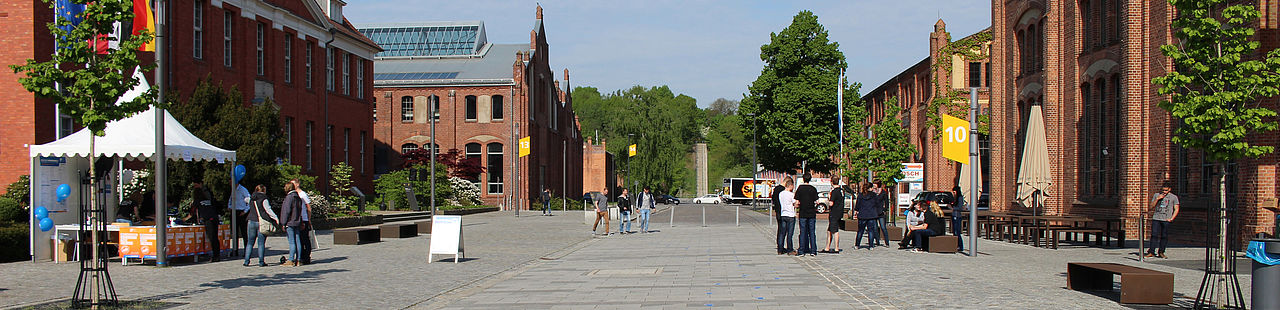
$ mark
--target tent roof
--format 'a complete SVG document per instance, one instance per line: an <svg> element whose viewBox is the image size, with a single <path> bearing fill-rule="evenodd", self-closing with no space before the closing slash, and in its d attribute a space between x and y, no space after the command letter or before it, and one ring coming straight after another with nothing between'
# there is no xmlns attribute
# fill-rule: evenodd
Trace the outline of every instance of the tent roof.
<svg viewBox="0 0 1280 310"><path fill-rule="evenodd" d="M127 118L111 122L106 125L105 135L95 139L95 152L97 156L118 156L128 158L139 158L152 157L155 152L155 114L157 110L153 106L151 109ZM215 161L236 160L236 152L218 148L207 143L195 136L166 111L164 116L165 120L165 132L164 137L166 158L173 160L196 161ZM63 138L46 144L31 146L30 156L49 156L88 157L90 131L86 128Z"/></svg>

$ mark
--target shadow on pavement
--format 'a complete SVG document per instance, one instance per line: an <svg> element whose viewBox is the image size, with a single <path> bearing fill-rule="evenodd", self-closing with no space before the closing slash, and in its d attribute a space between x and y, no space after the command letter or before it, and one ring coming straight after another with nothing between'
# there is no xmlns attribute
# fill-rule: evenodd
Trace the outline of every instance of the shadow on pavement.
<svg viewBox="0 0 1280 310"><path fill-rule="evenodd" d="M1191 309L1194 305L1194 296L1189 296L1178 293L1174 293L1173 302L1167 305L1126 304L1119 303L1121 295L1118 282L1112 290L1092 290L1078 291L1080 292L1092 295L1112 301L1122 306L1132 309L1137 309L1144 310L1149 309L1153 310L1158 309ZM1060 287L1065 290L1071 290L1065 287Z"/></svg>
<svg viewBox="0 0 1280 310"><path fill-rule="evenodd" d="M347 257L343 256L339 257L332 257L316 260L311 261L312 264L333 263L333 262L342 261L347 259Z"/></svg>
<svg viewBox="0 0 1280 310"><path fill-rule="evenodd" d="M299 273L279 273L272 275L255 275L233 279L220 280L202 284L199 286L204 287L229 289L243 287L261 287L291 284L316 282L320 275L331 273L350 271L345 269L327 269L323 270L312 270Z"/></svg>
<svg viewBox="0 0 1280 310"><path fill-rule="evenodd" d="M454 258L450 257L448 258L440 259L433 261L436 262L445 262L450 263L454 262ZM478 260L478 258L473 258L467 257L469 258L458 258L457 262L467 262L471 261Z"/></svg>

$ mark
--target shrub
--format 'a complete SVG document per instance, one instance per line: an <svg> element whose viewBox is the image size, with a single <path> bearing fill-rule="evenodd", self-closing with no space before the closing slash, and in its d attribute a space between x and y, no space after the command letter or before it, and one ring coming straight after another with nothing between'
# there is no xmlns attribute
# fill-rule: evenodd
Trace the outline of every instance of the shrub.
<svg viewBox="0 0 1280 310"><path fill-rule="evenodd" d="M21 203L10 197L0 197L0 225L7 222L16 223L28 223L29 215L25 207Z"/></svg>
<svg viewBox="0 0 1280 310"><path fill-rule="evenodd" d="M345 162L341 162L336 165L332 166L330 174L330 185L332 189L330 195L337 209L344 210L351 210L357 203L357 197L352 194L349 194L352 183L351 178L352 167Z"/></svg>
<svg viewBox="0 0 1280 310"><path fill-rule="evenodd" d="M25 207L30 200L30 189L29 184L30 180L28 175L21 175L18 180L10 184L6 187L6 191L3 197L11 198L18 202Z"/></svg>
<svg viewBox="0 0 1280 310"><path fill-rule="evenodd" d="M381 209L388 209L407 210L410 209L403 184L411 184L420 207L426 208L430 202L430 191L429 170L424 166L415 166L414 168L397 170L381 175L375 182L376 197L372 197L374 208ZM436 174L436 192L438 204L445 204L447 198L452 197L452 188L447 176L445 165L437 165ZM422 175L420 181L410 181L410 173L418 173Z"/></svg>
<svg viewBox="0 0 1280 310"><path fill-rule="evenodd" d="M15 223L8 224L0 223L0 262L10 262L28 260L30 259L29 252L29 228L27 224Z"/></svg>
<svg viewBox="0 0 1280 310"><path fill-rule="evenodd" d="M450 182L451 188L454 194L454 198L459 206L466 206L479 205L481 202L480 197L481 193L479 187L476 183L470 181L459 177L451 177Z"/></svg>

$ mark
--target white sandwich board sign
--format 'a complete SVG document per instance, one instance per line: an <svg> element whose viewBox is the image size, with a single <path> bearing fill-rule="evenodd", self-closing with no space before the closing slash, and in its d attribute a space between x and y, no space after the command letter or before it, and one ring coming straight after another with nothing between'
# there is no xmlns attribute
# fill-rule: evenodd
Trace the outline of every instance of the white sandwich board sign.
<svg viewBox="0 0 1280 310"><path fill-rule="evenodd" d="M454 262L457 263L460 257L465 258L465 254L462 230L462 216L452 215L433 215L432 220L431 234L428 258L429 263L433 260L432 255L454 255Z"/></svg>

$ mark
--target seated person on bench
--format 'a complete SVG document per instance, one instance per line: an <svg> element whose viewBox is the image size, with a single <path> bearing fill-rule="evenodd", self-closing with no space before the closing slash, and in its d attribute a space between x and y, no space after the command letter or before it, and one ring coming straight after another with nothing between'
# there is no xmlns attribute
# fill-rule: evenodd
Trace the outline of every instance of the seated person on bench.
<svg viewBox="0 0 1280 310"><path fill-rule="evenodd" d="M925 212L925 201L916 201L911 206L906 215L907 232L899 244L899 249L906 249L912 247L919 247L919 244L913 245L911 243L914 237L914 231L927 229L924 224Z"/></svg>
<svg viewBox="0 0 1280 310"><path fill-rule="evenodd" d="M928 246L925 243L926 239L933 236L940 236L945 234L945 225L942 219L944 214L936 202L929 202L929 210L924 213L925 217L924 222L924 229L913 231L914 241L918 247L912 251L920 251Z"/></svg>

